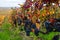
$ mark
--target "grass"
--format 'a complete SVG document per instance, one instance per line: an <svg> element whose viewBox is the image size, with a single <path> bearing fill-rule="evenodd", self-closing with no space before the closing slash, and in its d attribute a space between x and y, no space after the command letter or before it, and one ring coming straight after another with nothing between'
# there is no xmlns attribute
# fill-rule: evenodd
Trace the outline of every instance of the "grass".
<svg viewBox="0 0 60 40"><path fill-rule="evenodd" d="M59 32L52 32L50 33L45 35L40 33L40 37L44 39L42 40L52 40L52 39L54 36L59 34Z"/></svg>
<svg viewBox="0 0 60 40"><path fill-rule="evenodd" d="M13 26L9 23L7 18L5 18L4 22L1 27L0 30L0 40L23 40L24 37L25 36L21 37L23 36L20 36L20 32L19 28L16 28L8 29ZM52 40L52 38L56 35L60 34L59 32L52 32L50 33L45 35L41 33L39 33L39 37L44 40ZM34 34L34 33L31 32L31 37L32 35L34 39L32 40L37 40L37 38Z"/></svg>
<svg viewBox="0 0 60 40"><path fill-rule="evenodd" d="M19 34L19 29L15 28L11 29L8 29L13 26L9 23L8 22L7 20L9 19L5 19L3 24L2 25L0 29L0 40L22 40L22 39Z"/></svg>

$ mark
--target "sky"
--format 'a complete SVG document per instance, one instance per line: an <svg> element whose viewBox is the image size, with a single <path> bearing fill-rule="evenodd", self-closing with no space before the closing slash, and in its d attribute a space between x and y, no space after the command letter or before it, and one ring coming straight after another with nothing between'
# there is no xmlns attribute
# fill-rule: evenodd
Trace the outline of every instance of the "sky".
<svg viewBox="0 0 60 40"><path fill-rule="evenodd" d="M0 0L0 7L21 7L17 4L22 4L26 1L24 0Z"/></svg>

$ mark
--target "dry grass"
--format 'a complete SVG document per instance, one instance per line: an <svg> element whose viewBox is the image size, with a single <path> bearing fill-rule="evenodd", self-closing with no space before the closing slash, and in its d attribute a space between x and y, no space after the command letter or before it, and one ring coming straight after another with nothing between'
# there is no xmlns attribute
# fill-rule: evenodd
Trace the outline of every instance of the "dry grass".
<svg viewBox="0 0 60 40"><path fill-rule="evenodd" d="M3 22L5 17L8 17L9 18L12 11L11 9L7 8L0 8L0 26Z"/></svg>

